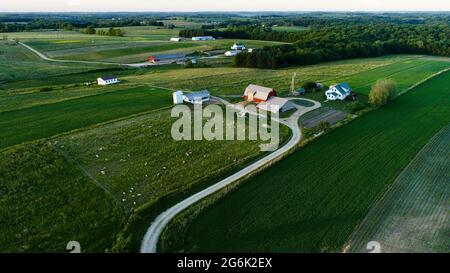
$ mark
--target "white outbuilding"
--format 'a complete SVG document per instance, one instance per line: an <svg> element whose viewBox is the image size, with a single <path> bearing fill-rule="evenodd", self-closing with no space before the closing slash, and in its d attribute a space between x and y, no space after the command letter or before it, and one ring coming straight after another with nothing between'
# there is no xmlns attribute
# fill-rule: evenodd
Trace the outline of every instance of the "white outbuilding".
<svg viewBox="0 0 450 273"><path fill-rule="evenodd" d="M270 99L264 102L258 104L257 107L260 109L274 113L281 113L286 112L293 109L296 109L296 107L293 103L288 100L284 98L276 97L271 97Z"/></svg>
<svg viewBox="0 0 450 273"><path fill-rule="evenodd" d="M182 104L183 102L183 92L181 91L177 91L173 93L173 103L176 104Z"/></svg>
<svg viewBox="0 0 450 273"><path fill-rule="evenodd" d="M246 49L245 45L241 44L239 44L235 43L231 48L232 50L241 51L245 50Z"/></svg>
<svg viewBox="0 0 450 273"><path fill-rule="evenodd" d="M208 41L215 40L215 38L211 36L195 36L197 37L192 37L192 41Z"/></svg>
<svg viewBox="0 0 450 273"><path fill-rule="evenodd" d="M101 77L97 79L98 86L99 85L105 86L107 85L116 84L120 82L117 77L110 76L108 77Z"/></svg>

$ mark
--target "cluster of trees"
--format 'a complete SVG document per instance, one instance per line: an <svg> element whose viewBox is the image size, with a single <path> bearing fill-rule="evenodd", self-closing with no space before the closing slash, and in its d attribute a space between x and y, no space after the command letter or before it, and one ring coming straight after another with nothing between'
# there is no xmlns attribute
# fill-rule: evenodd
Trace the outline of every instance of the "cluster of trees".
<svg viewBox="0 0 450 273"><path fill-rule="evenodd" d="M246 38L243 30L229 33L235 33L236 37L230 37L226 34L222 34L222 37L242 39L255 39L280 41L293 43L254 50L252 53L244 52L235 57L235 65L241 67L276 68L302 64L312 64L343 59L373 57L389 54L426 54L450 56L450 27L445 24L432 25L364 24L352 24L343 26L334 26L291 33L287 32L281 32L264 29L248 31Z"/></svg>
<svg viewBox="0 0 450 273"><path fill-rule="evenodd" d="M86 34L92 35L97 34L95 35L108 36L117 36L121 37L125 35L125 31L121 29L112 28L112 27L107 30L97 30L92 26L87 26L82 32Z"/></svg>
<svg viewBox="0 0 450 273"><path fill-rule="evenodd" d="M381 106L386 104L390 101L394 99L396 94L396 83L392 80L378 80L374 86L372 88L369 94L369 102L375 106Z"/></svg>
<svg viewBox="0 0 450 273"><path fill-rule="evenodd" d="M117 36L121 37L124 36L125 33L124 30L120 29L112 28L107 29L109 30L97 30L96 33L97 35L106 36Z"/></svg>

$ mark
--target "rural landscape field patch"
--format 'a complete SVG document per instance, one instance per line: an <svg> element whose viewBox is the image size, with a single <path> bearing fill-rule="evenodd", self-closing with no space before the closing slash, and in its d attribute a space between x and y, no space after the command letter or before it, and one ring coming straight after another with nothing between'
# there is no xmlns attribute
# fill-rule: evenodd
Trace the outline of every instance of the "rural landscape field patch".
<svg viewBox="0 0 450 273"><path fill-rule="evenodd" d="M207 209L192 222L181 236L182 240L170 241L170 236L165 236L166 241L162 244L169 247L161 251L214 252L218 251L235 252L307 252L342 251L344 244L354 228L362 221L370 208L383 192L387 190L397 176L409 162L434 134L450 122L450 95L447 87L450 81L450 73L447 72L423 84L399 98L389 105L369 113L345 126L335 130L296 152L292 155L251 179L242 183L238 190L230 194Z"/></svg>

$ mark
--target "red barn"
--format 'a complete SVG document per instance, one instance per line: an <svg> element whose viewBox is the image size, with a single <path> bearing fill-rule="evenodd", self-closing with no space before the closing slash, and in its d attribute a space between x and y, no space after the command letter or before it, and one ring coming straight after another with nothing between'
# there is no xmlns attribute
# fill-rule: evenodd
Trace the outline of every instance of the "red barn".
<svg viewBox="0 0 450 273"><path fill-rule="evenodd" d="M265 102L270 98L276 96L277 96L277 92L271 88L264 87L256 85L250 84L246 89L243 97L246 101L257 102L255 103Z"/></svg>
<svg viewBox="0 0 450 273"><path fill-rule="evenodd" d="M153 56L151 56L148 58L148 62L155 63L161 61L159 59Z"/></svg>

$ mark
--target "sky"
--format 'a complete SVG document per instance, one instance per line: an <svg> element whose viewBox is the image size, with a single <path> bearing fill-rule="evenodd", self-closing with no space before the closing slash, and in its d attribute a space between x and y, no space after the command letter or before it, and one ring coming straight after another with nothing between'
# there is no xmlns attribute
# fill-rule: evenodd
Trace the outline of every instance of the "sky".
<svg viewBox="0 0 450 273"><path fill-rule="evenodd" d="M450 11L450 0L334 0L222 0L111 0L0 0L0 12L83 12L140 11L140 12L149 11Z"/></svg>

